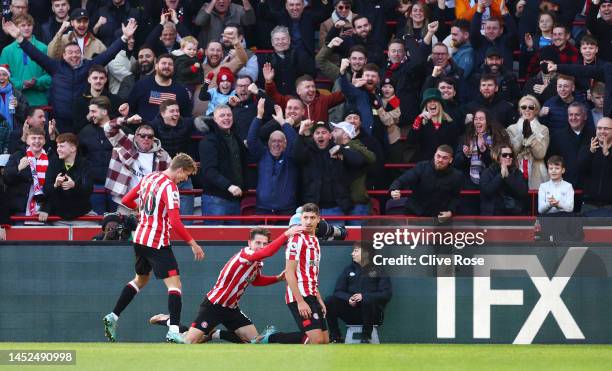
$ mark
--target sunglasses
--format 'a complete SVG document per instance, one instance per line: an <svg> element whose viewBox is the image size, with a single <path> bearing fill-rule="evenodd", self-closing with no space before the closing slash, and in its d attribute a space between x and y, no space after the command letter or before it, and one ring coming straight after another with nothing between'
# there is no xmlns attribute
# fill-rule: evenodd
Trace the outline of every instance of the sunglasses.
<svg viewBox="0 0 612 371"><path fill-rule="evenodd" d="M344 9L349 10L351 9L351 6L349 5L338 5L336 8L341 11L346 10Z"/></svg>
<svg viewBox="0 0 612 371"><path fill-rule="evenodd" d="M533 105L521 105L520 108L522 110L526 110L528 109L532 111L535 110L535 106Z"/></svg>
<svg viewBox="0 0 612 371"><path fill-rule="evenodd" d="M513 158L513 154L511 153L501 153L501 157L504 158Z"/></svg>
<svg viewBox="0 0 612 371"><path fill-rule="evenodd" d="M154 139L154 134L137 134L137 136L143 139Z"/></svg>

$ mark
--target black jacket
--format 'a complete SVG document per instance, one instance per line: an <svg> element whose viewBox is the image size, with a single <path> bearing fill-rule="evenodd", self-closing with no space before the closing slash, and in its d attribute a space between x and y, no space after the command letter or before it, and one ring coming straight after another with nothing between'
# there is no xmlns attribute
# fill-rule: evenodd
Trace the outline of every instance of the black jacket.
<svg viewBox="0 0 612 371"><path fill-rule="evenodd" d="M481 215L515 215L525 212L524 207L529 192L527 181L523 176L522 172L516 167L512 167L509 171L508 177L504 178L501 177L501 169L498 163L494 163L482 172L480 179L481 201L480 205ZM504 198L508 199L508 197L514 198L516 207L522 208L521 212L512 212L505 207Z"/></svg>
<svg viewBox="0 0 612 371"><path fill-rule="evenodd" d="M90 85L88 83L81 94L73 100L73 132L78 133L89 124L87 117L89 110L89 104L92 98ZM100 95L109 98L111 105L111 110L108 114L112 120L118 116L118 107L125 101L116 95L111 93L105 88Z"/></svg>
<svg viewBox="0 0 612 371"><path fill-rule="evenodd" d="M29 166L19 172L18 165L20 161L26 154L25 148L21 148L12 154L9 159L4 170L4 178L7 189L7 198L9 201L11 214L18 213L24 213L26 209L26 204L28 199L30 187L31 187L33 182L32 175ZM41 196L37 196L42 203L45 200L42 194Z"/></svg>
<svg viewBox="0 0 612 371"><path fill-rule="evenodd" d="M594 154L589 151L585 157L585 162L582 164L586 170L584 185L584 193L583 197L584 201L592 204L601 205L607 204L608 205L612 204L612 155L604 156L600 148Z"/></svg>
<svg viewBox="0 0 612 371"><path fill-rule="evenodd" d="M265 63L270 63L275 73L274 81L279 92L283 95L296 95L295 82L297 78L305 74L315 76L314 66L309 59L301 58L299 54L293 49L289 49L285 54L284 59L274 52L272 53L258 54L257 57L259 67L258 86L265 86L265 81L263 74L263 67Z"/></svg>
<svg viewBox="0 0 612 371"><path fill-rule="evenodd" d="M433 160L419 162L414 168L408 170L393 182L389 188L392 190L400 190L406 188L412 189L412 194L408 198L406 208L406 213L421 216L428 216L437 217L441 211L451 211L454 215L459 200L460 192L463 182L463 176L460 171L450 166L446 170L440 171L435 170Z"/></svg>
<svg viewBox="0 0 612 371"><path fill-rule="evenodd" d="M311 138L300 135L296 141L294 149L294 160L300 166L302 175L302 194L304 203L312 202L317 204L322 208L329 208L339 206L344 212L348 212L353 207L350 195L350 186L352 179L350 172L352 168L358 168L364 164L364 158L359 152L345 147L340 148L345 160L330 158L329 149L333 147L333 141L324 149L320 149ZM335 205L326 205L320 201L324 192L333 196Z"/></svg>
<svg viewBox="0 0 612 371"><path fill-rule="evenodd" d="M214 124L210 132L201 140L199 145L200 163L200 175L204 194L224 198L230 200L237 200L228 190L231 185L235 185L241 188L243 192L246 192L244 180L246 179L245 174L247 167L247 153L244 144L233 130L228 134L224 133ZM239 148L239 153L232 155L228 146L223 136L230 136L236 141ZM239 161L242 174L236 174L232 161Z"/></svg>
<svg viewBox="0 0 612 371"><path fill-rule="evenodd" d="M364 302L375 300L383 305L390 301L392 294L392 288L390 279L381 267L369 264L364 267L354 262L344 269L337 279L333 295L343 301L347 302L352 295L356 293L361 293Z"/></svg>
<svg viewBox="0 0 612 371"><path fill-rule="evenodd" d="M348 57L349 51L353 46L358 45L365 47L367 55L367 59L368 63L374 63L382 68L384 65L385 59L384 48L385 50L384 43L380 43L371 33L365 40L356 34L349 37L342 37L343 43L333 50L344 57ZM340 34L340 29L333 27L327 34L326 44L330 42L334 37L338 37Z"/></svg>
<svg viewBox="0 0 612 371"><path fill-rule="evenodd" d="M171 158L180 152L187 153L191 145L191 137L194 132L194 123L193 118L184 118L180 117L176 126L172 126L165 124L161 115L157 115L151 124L155 131L155 135L160 141L163 149L167 151Z"/></svg>
<svg viewBox="0 0 612 371"><path fill-rule="evenodd" d="M79 148L81 152L88 160L92 182L97 185L104 185L106 178L113 147L104 133L103 127L93 124L89 124L80 131L78 136L79 140Z"/></svg>
<svg viewBox="0 0 612 371"><path fill-rule="evenodd" d="M490 101L486 100L481 94L478 94L477 98L466 105L466 113L470 113L473 114L477 109L484 108L488 109L496 122L506 128L517 121L517 112L511 103L503 99L499 93L496 93Z"/></svg>
<svg viewBox="0 0 612 371"><path fill-rule="evenodd" d="M47 200L40 209L44 211L52 215L59 216L63 219L74 219L84 215L93 209L90 202L90 197L93 191L93 183L90 174L90 165L83 156L77 155L74 165L68 170L65 169L63 160L56 158L50 159L50 163L46 175L46 180L44 188L44 192ZM75 183L75 187L66 191L59 187L55 188L54 183L56 178L60 173L64 173L70 177Z"/></svg>
<svg viewBox="0 0 612 371"><path fill-rule="evenodd" d="M558 65L558 72L575 76L581 78L592 78L605 83L604 107L603 112L604 116L612 117L612 62L608 62L595 65L584 66L576 65Z"/></svg>
<svg viewBox="0 0 612 371"><path fill-rule="evenodd" d="M566 171L564 175L564 179L572 184L575 190L583 187L585 168L580 164L584 164L589 156L590 142L591 138L593 138L595 134L593 130L585 125L585 126L579 135L577 135L568 125L565 130L550 131L551 135L548 156L558 155L563 157Z"/></svg>

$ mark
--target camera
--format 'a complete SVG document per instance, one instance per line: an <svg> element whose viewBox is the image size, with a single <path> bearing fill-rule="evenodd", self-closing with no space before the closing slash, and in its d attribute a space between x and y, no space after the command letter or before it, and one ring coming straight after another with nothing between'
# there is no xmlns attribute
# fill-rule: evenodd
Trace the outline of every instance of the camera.
<svg viewBox="0 0 612 371"><path fill-rule="evenodd" d="M137 228L138 221L135 215L123 215L116 212L114 213L105 213L102 223L102 232L95 236L94 236L93 240L102 241L127 241L131 239L131 234Z"/></svg>
<svg viewBox="0 0 612 371"><path fill-rule="evenodd" d="M336 240L345 240L347 236L347 229L343 226L336 226L329 223L324 219L321 219L316 229L315 233L316 237L325 240L329 241Z"/></svg>

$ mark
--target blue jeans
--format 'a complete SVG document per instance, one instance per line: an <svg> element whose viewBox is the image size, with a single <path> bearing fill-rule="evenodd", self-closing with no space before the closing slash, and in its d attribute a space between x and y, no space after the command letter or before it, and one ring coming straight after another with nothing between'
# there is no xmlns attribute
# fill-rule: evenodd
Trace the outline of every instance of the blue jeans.
<svg viewBox="0 0 612 371"><path fill-rule="evenodd" d="M367 204L355 204L351 211L350 210L349 215L360 216L370 215L370 205L369 203ZM363 225L363 221L361 220L350 220L346 222L346 225L351 226L359 226Z"/></svg>
<svg viewBox="0 0 612 371"><path fill-rule="evenodd" d="M194 215L194 195L180 195L180 215ZM193 190L193 185L190 177L187 180L180 183L177 186L179 190ZM190 221L184 221L184 224L188 225L193 223Z"/></svg>
<svg viewBox="0 0 612 371"><path fill-rule="evenodd" d="M344 213L340 207L334 207L332 208L324 208L320 209L320 215L323 216L333 215L334 216L342 216L345 214ZM327 222L331 225L340 226L344 226L345 222L342 220L332 220L334 221L329 221Z"/></svg>
<svg viewBox="0 0 612 371"><path fill-rule="evenodd" d="M240 215L241 212L240 207L240 201L236 200L228 200L220 197L203 194L201 202L202 204L202 216L217 215ZM211 220L203 222L206 225L239 225L241 221L219 221Z"/></svg>
<svg viewBox="0 0 612 371"><path fill-rule="evenodd" d="M117 209L117 204L112 200L112 196L108 193L95 193L95 191L100 190L105 190L104 184L94 184L94 193L91 194L90 198L90 202L92 206L93 211L98 215L102 215L107 212L115 212Z"/></svg>

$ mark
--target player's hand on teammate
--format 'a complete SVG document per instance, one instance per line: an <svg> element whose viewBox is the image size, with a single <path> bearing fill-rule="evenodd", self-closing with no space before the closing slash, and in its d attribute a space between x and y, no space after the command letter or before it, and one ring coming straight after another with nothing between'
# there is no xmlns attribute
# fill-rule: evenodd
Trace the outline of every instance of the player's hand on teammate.
<svg viewBox="0 0 612 371"><path fill-rule="evenodd" d="M193 255L194 253L194 258L196 261L200 261L204 259L205 255L205 254L201 246L198 245L195 241L196 240L192 240L190 243L192 249Z"/></svg>
<svg viewBox="0 0 612 371"><path fill-rule="evenodd" d="M285 281L285 272L284 270L276 276L276 278L278 282Z"/></svg>
<svg viewBox="0 0 612 371"><path fill-rule="evenodd" d="M298 310L299 313L301 317L305 319L309 319L311 316L312 312L309 305L303 300L297 302Z"/></svg>
<svg viewBox="0 0 612 371"><path fill-rule="evenodd" d="M284 232L285 236L289 238L290 237L294 235L306 232L308 230L304 227L299 225L298 226L294 226L290 228Z"/></svg>

